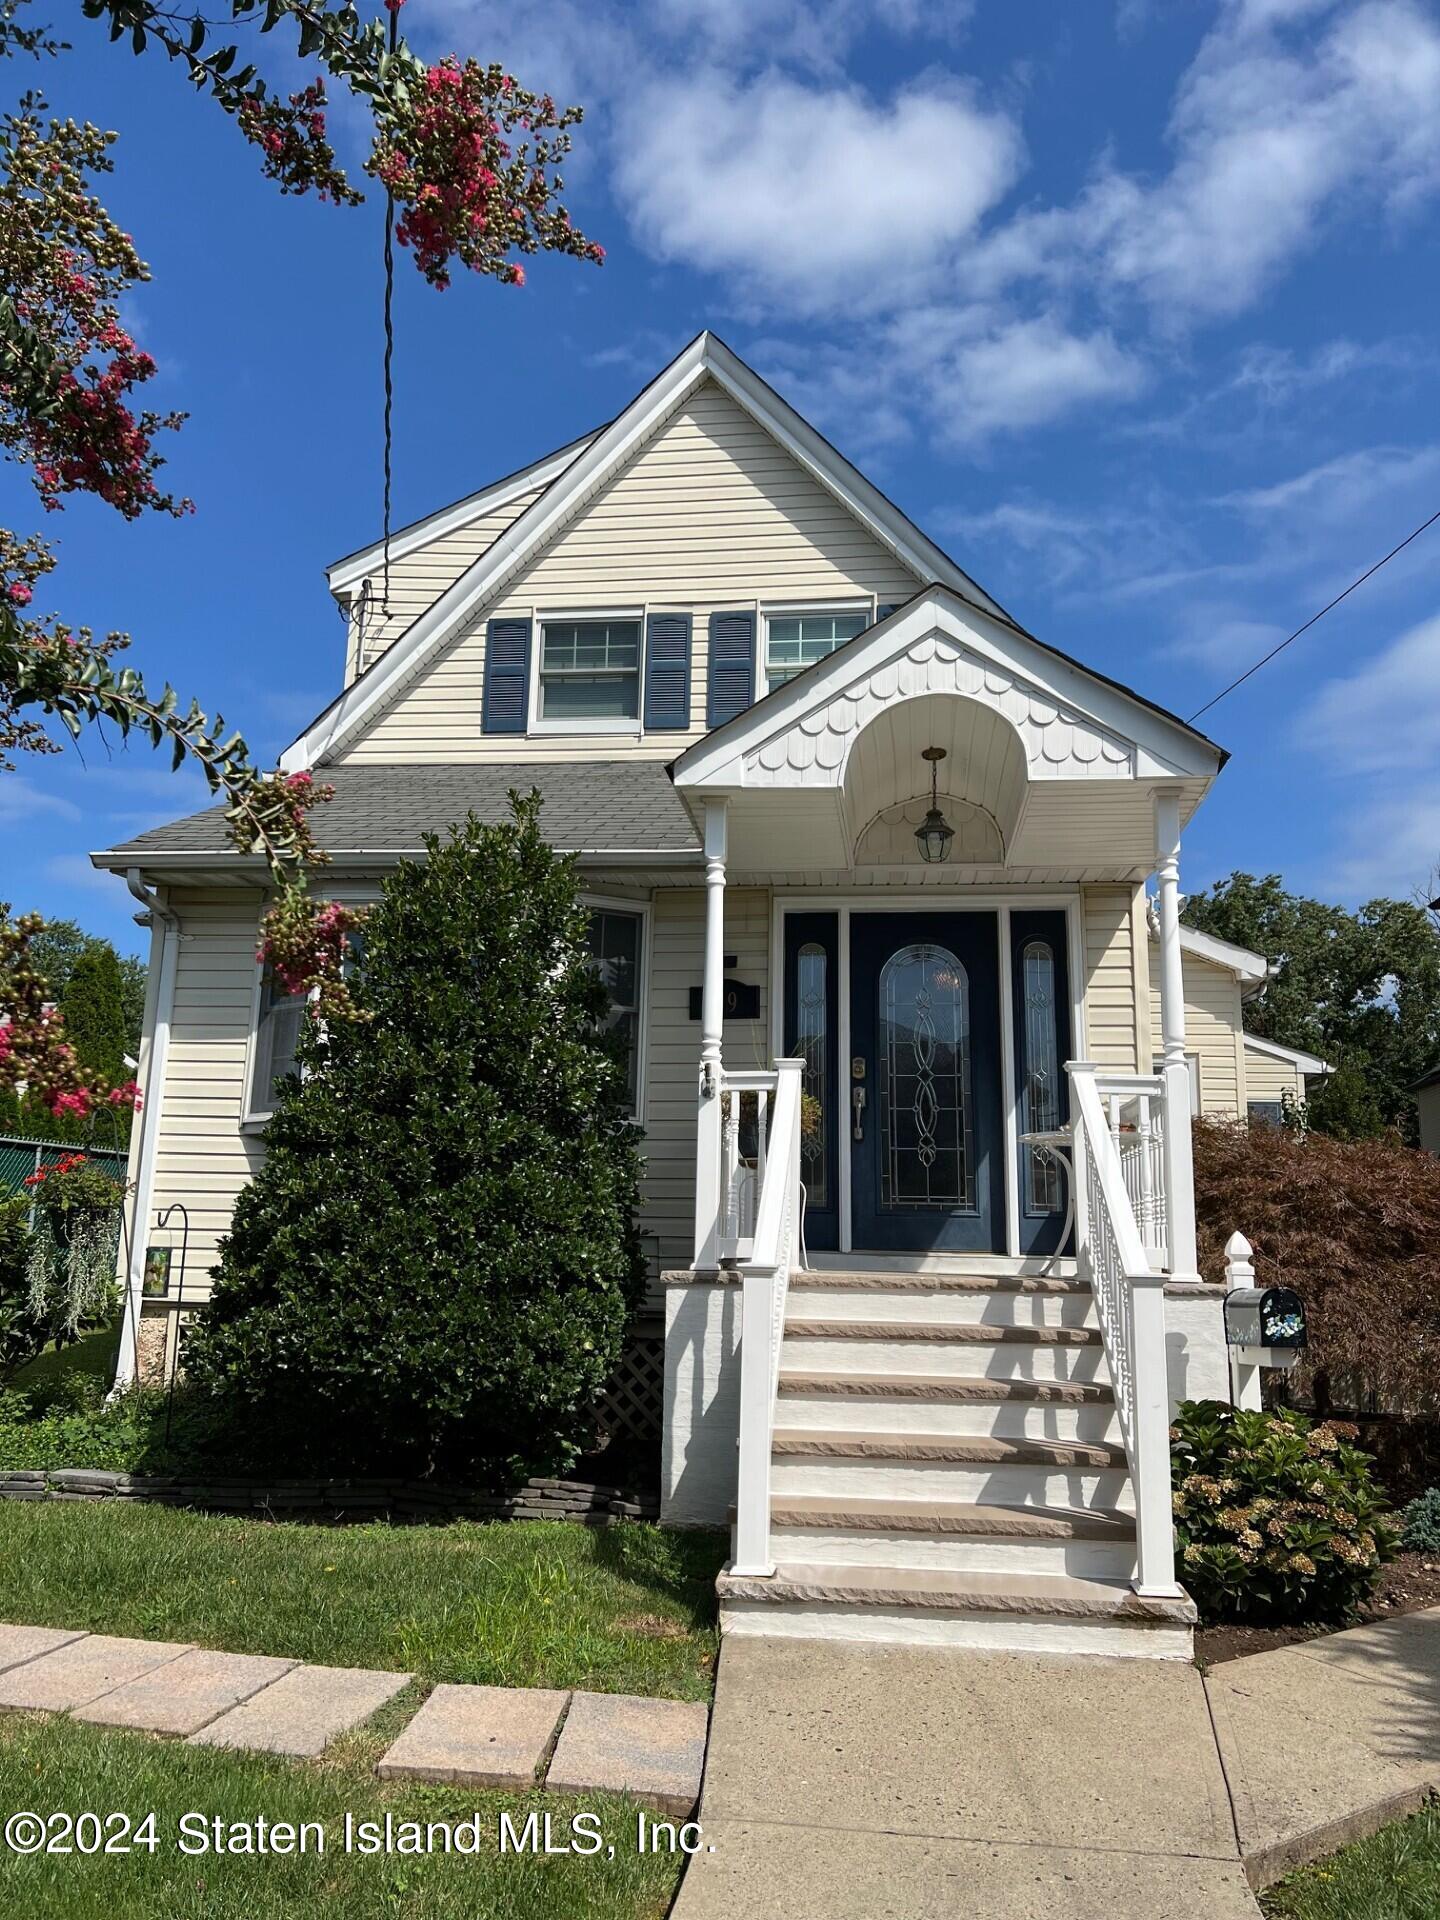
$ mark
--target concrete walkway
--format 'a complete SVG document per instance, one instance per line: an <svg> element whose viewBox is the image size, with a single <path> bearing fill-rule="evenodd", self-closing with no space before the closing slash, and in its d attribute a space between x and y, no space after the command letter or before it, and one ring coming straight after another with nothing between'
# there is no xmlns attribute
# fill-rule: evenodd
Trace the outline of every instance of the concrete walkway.
<svg viewBox="0 0 1440 1920"><path fill-rule="evenodd" d="M1256 1887L1410 1810L1440 1785L1440 1610L1223 1665L1207 1679L1186 1665L1138 1660L977 1653L735 1638L722 1651L700 1815L708 1848L690 1862L673 1920L942 1920L962 1911L1015 1920L1257 1920Z"/></svg>

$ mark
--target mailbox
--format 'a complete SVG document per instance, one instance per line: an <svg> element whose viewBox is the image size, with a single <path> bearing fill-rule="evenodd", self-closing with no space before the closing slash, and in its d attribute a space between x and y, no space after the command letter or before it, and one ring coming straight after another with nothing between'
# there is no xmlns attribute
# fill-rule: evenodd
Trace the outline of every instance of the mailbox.
<svg viewBox="0 0 1440 1920"><path fill-rule="evenodd" d="M1308 1340L1304 1304L1296 1293L1284 1287L1238 1287L1229 1289L1224 1304L1226 1342L1247 1364L1279 1368L1293 1367Z"/></svg>

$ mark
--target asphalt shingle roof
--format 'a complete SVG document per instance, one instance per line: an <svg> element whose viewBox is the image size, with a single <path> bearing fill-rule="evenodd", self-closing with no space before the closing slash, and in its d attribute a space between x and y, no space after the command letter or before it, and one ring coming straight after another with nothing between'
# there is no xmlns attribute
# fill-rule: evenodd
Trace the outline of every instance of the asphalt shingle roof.
<svg viewBox="0 0 1440 1920"><path fill-rule="evenodd" d="M484 822L508 818L508 791L538 789L543 796L542 829L552 844L564 851L694 854L698 837L662 761L608 761L470 764L363 765L317 770L316 780L335 786L334 798L310 815L317 843L332 854L418 852L426 833L442 832L472 811ZM151 830L109 851L110 855L189 854L233 853L220 806Z"/></svg>

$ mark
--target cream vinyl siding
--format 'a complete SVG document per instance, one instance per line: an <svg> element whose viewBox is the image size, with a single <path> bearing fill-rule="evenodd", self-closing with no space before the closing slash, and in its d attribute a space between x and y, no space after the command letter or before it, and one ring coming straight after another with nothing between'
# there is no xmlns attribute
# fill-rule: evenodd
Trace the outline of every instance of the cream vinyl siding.
<svg viewBox="0 0 1440 1920"><path fill-rule="evenodd" d="M1231 971L1187 952L1182 955L1187 1053L1197 1055L1200 1084L1200 1112L1209 1117L1235 1119L1245 1112L1246 1067L1243 1055L1240 984ZM1151 987L1152 1024L1158 1053L1160 1026L1159 977ZM1151 961L1158 977L1158 959L1151 942Z"/></svg>
<svg viewBox="0 0 1440 1920"><path fill-rule="evenodd" d="M228 1229L234 1199L259 1167L263 1154L258 1137L241 1132L245 1077L255 985L259 896L229 889L173 894L170 903L181 922L170 1045L166 1064L153 1201L155 1212L182 1200L190 1215L190 1239L185 1281L185 1300L204 1298L218 1238ZM178 1216L166 1233L157 1233L153 1219L141 1225L147 1242L171 1243L177 1269L181 1236ZM179 1276L172 1271L171 1291Z"/></svg>
<svg viewBox="0 0 1440 1920"><path fill-rule="evenodd" d="M403 688L385 712L341 751L339 761L399 762L628 755L672 756L684 741L706 732L706 673L709 613L776 601L822 606L846 600L896 605L922 584L720 388L707 382L667 419L623 469L578 512L541 555ZM486 622L492 617L631 608L692 613L691 731L639 737L614 733L484 737L480 730Z"/></svg>
<svg viewBox="0 0 1440 1920"><path fill-rule="evenodd" d="M1148 1070L1149 1023L1146 997L1138 988L1137 966L1143 963L1143 953L1139 953L1144 903L1143 888L1132 886L1087 886L1081 889L1084 960L1085 1057L1094 1064L1129 1071Z"/></svg>
<svg viewBox="0 0 1440 1920"><path fill-rule="evenodd" d="M702 888L658 890L654 896L651 971L648 998L645 1167L640 1225L644 1233L658 1235L661 1268L688 1267L693 1256L696 1140L700 1027L688 1015L689 990L702 984L704 899ZM726 1021L723 1037L724 1063L735 1070L764 1069L770 1065L768 960L770 927L770 894L760 890L726 889L724 952L736 957L735 977L760 986L760 1018L755 1021Z"/></svg>
<svg viewBox="0 0 1440 1920"><path fill-rule="evenodd" d="M1251 1101L1279 1101L1287 1092L1293 1100L1303 1102L1307 1096L1305 1079L1294 1064L1244 1046L1242 1052L1244 1073L1243 1094L1244 1103Z"/></svg>
<svg viewBox="0 0 1440 1920"><path fill-rule="evenodd" d="M371 664L499 537L540 494L538 488L462 528L440 536L402 558L391 560L388 619L382 611L383 572L379 569L351 590L351 609L345 685ZM357 616L362 589L369 588L363 622Z"/></svg>

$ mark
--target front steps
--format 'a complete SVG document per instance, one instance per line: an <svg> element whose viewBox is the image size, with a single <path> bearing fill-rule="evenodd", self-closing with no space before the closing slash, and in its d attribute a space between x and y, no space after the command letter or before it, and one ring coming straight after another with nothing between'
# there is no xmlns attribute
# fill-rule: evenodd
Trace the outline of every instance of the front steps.
<svg viewBox="0 0 1440 1920"><path fill-rule="evenodd" d="M1135 1564L1134 1497L1091 1295L1069 1264L950 1258L897 1269L850 1265L792 1277L781 1350L771 1467L773 1576L720 1575L721 1622L725 1632L1056 1652L1095 1652L1189 1659L1194 1608L1188 1600L1141 1598L1130 1586Z"/></svg>

